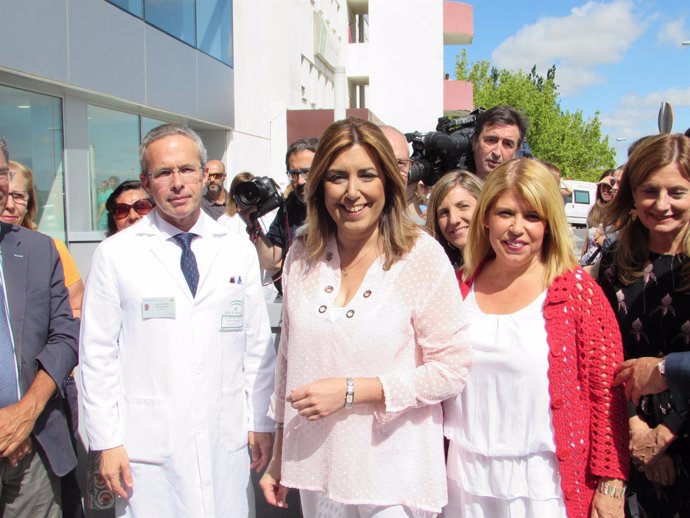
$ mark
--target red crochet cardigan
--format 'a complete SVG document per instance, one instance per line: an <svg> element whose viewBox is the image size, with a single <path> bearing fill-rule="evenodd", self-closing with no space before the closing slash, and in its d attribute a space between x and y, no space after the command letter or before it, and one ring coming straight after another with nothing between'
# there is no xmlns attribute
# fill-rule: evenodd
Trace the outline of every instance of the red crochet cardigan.
<svg viewBox="0 0 690 518"><path fill-rule="evenodd" d="M595 489L600 477L626 479L629 467L627 409L622 390L611 388L614 367L624 360L618 324L607 300L594 280L579 267L554 279L548 290L544 308L549 356L548 378L555 442L562 487L568 518L588 518ZM460 270L457 275L463 298L467 296L474 279L463 282Z"/></svg>

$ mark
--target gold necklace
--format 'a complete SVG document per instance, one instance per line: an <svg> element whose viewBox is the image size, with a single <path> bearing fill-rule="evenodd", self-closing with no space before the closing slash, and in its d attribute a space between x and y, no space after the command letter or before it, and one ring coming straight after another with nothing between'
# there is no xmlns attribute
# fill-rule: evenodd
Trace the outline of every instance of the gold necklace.
<svg viewBox="0 0 690 518"><path fill-rule="evenodd" d="M369 251L363 255L353 263L346 267L341 266L340 269L343 276L344 277L348 277L349 275L348 270L351 270L366 258L371 252L377 248L378 247L371 247Z"/></svg>

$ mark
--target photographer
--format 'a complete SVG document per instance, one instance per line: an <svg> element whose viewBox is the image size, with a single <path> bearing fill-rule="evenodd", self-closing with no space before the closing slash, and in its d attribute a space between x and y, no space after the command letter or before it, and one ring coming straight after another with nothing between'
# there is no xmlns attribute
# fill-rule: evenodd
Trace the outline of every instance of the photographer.
<svg viewBox="0 0 690 518"><path fill-rule="evenodd" d="M252 216L253 210L242 211L241 215L247 223L247 229L254 242L259 258L261 268L271 272L276 272L281 270L284 257L290 245L294 239L297 228L303 225L306 215L306 207L304 199L304 190L315 152L318 140L314 138L305 138L293 142L288 149L286 155L287 174L290 179L292 190L278 212L267 234L263 234L260 226Z"/></svg>
<svg viewBox="0 0 690 518"><path fill-rule="evenodd" d="M489 173L502 163L515 157L521 146L527 130L528 122L524 116L511 107L504 105L498 105L480 114L477 121L472 139L472 151L473 159L468 164L468 168L477 175L480 179L485 180Z"/></svg>
<svg viewBox="0 0 690 518"><path fill-rule="evenodd" d="M463 117L454 118L440 117L435 131L423 133L417 131L405 134L407 141L411 143L413 150L408 176L408 184L416 184L420 179L426 186L433 186L443 175L452 170L465 169L473 173L483 180L500 164L515 157L532 157L531 152L525 138L527 127L527 119L514 109L503 104L487 110L480 107Z"/></svg>

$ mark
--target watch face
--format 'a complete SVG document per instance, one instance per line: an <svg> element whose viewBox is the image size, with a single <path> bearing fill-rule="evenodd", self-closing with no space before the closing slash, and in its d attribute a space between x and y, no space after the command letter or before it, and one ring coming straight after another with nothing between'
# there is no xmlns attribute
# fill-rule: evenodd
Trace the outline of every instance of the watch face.
<svg viewBox="0 0 690 518"><path fill-rule="evenodd" d="M657 367L659 371L660 374L665 377L665 363L666 359L664 357L657 365Z"/></svg>

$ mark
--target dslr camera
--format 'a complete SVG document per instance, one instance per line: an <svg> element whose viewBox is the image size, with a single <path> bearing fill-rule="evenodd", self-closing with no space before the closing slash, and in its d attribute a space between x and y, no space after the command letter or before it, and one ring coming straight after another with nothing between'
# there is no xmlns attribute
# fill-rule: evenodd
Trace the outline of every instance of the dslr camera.
<svg viewBox="0 0 690 518"><path fill-rule="evenodd" d="M280 186L271 178L267 177L255 177L250 181L244 182L237 185L233 198L238 207L245 209L256 207L256 211L251 217L258 218L283 205L284 200Z"/></svg>

